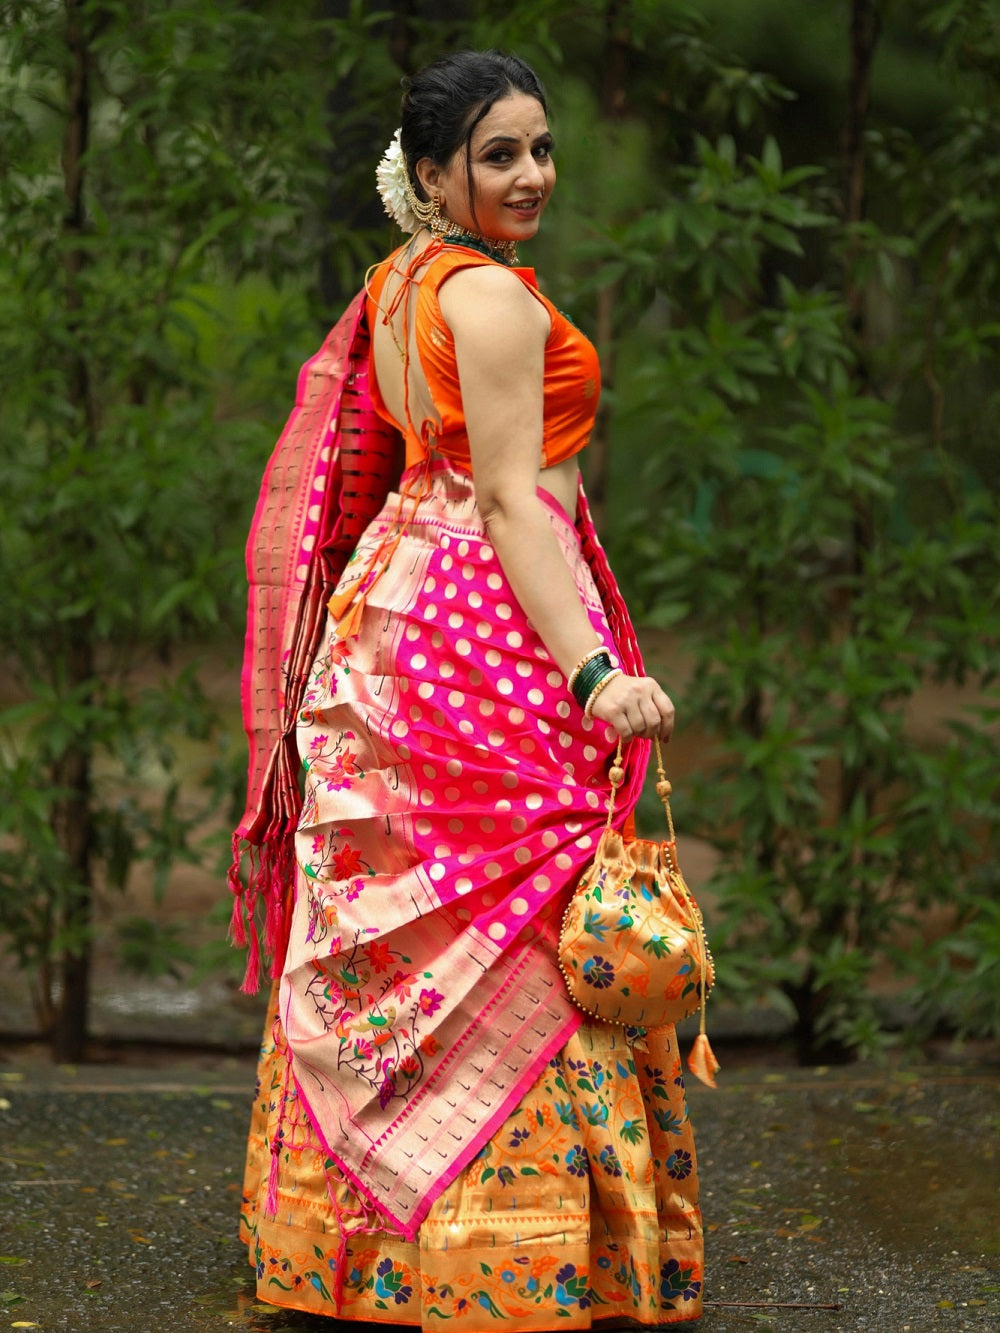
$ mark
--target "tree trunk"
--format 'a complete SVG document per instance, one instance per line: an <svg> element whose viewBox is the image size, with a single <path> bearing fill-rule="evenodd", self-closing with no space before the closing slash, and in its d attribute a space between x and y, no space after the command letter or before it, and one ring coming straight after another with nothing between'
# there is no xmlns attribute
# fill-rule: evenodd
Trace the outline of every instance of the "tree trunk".
<svg viewBox="0 0 1000 1333"><path fill-rule="evenodd" d="M52 781L64 794L56 804L54 817L56 836L66 858L69 876L61 913L61 932L65 940L59 962L60 989L54 1012L51 1038L53 1058L60 1063L77 1063L84 1058L88 1028L91 954L90 936L92 920L92 850L91 755L84 745L73 745L53 768ZM69 661L71 677L83 681L93 678L92 645L85 639L80 639Z"/></svg>
<svg viewBox="0 0 1000 1333"><path fill-rule="evenodd" d="M849 227L856 226L865 217L865 178L866 160L864 139L870 102L872 68L881 25L880 0L852 0L850 34L850 66L847 110L842 143L843 208L844 222ZM863 343L867 335L863 288L857 280L855 266L859 251L857 241L847 247L844 272L844 288L851 325Z"/></svg>
<svg viewBox="0 0 1000 1333"><path fill-rule="evenodd" d="M60 1062L77 1062L84 1057L88 1025L93 877L92 752L85 735L73 740L53 766L52 782L62 793L54 809L54 831L66 862L68 879L58 926L62 940L59 970L61 983L51 1036L53 1057ZM82 240L85 224L84 189L90 122L89 50L81 0L65 0L67 57L67 117L63 156L63 173L66 196L64 274L66 304L71 328L83 305L80 277L87 262ZM97 430L85 337L81 329L68 356L67 397L89 453L94 451ZM67 637L64 655L66 691L86 703L94 681L94 646L89 618L67 622L63 632ZM66 559L88 558L90 540L82 523L67 541Z"/></svg>
<svg viewBox="0 0 1000 1333"><path fill-rule="evenodd" d="M849 95L843 139L843 209L845 226L856 227L864 220L866 210L865 172L866 168L865 137L870 100L872 68L881 25L880 0L853 0L851 14ZM843 283L848 316L856 341L854 376L860 395L871 394L868 348L869 334L865 291L856 273L861 244L852 239L846 250ZM867 505L855 500L852 539L852 573L857 581L863 576L866 559L875 542L873 517ZM865 773L846 769L841 774L840 811L846 814L860 794L870 808L875 794ZM848 604L848 630L853 636L857 631L853 606Z"/></svg>

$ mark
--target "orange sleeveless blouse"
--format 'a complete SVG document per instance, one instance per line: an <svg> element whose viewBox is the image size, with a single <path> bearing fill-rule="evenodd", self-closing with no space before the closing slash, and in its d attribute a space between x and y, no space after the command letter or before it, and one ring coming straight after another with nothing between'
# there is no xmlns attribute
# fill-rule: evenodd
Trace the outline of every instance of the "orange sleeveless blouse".
<svg viewBox="0 0 1000 1333"><path fill-rule="evenodd" d="M438 417L418 426L411 420L404 424L397 422L386 406L380 392L374 367L374 345L370 351L369 388L377 412L405 435L407 467L424 459L430 447L460 469L471 473L471 459L453 338L440 310L439 289L457 271L498 262L474 251L447 246L434 258L416 283L415 338L420 362ZM544 349L544 390L542 467L551 466L575 455L587 445L593 428L600 394L600 366L594 345L539 291L533 268L513 268L514 272L548 312L552 325ZM374 330L377 320L386 318L377 305L398 250L375 268L367 285L367 312L369 329Z"/></svg>

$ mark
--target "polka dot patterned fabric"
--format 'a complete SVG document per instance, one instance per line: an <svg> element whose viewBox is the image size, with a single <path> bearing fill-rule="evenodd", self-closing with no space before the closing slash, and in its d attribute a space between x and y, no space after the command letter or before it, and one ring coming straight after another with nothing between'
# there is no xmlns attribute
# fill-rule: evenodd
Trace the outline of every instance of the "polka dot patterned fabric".
<svg viewBox="0 0 1000 1333"><path fill-rule="evenodd" d="M304 773L304 801L296 842L298 877L289 947L281 990L282 1016L299 1088L327 1150L364 1181L404 1229L415 1225L432 1201L502 1119L578 1023L555 962L555 942L568 891L592 856L604 822L612 733L582 716L540 637L521 610L478 518L470 477L439 464L387 567L371 582L356 637L340 638L332 624L303 701L297 732ZM545 503L595 630L628 665L628 645L615 645L602 600L575 528L554 501ZM460 1085L471 1090L459 1123L451 1125L443 1168L426 1177L417 1151L440 1130L440 1097ZM392 495L359 548L353 568L365 568L399 509Z"/></svg>

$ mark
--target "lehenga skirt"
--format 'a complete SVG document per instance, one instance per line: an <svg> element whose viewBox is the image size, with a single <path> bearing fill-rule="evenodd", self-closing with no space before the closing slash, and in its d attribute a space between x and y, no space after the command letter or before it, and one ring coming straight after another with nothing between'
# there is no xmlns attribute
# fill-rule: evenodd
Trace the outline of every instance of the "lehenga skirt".
<svg viewBox="0 0 1000 1333"><path fill-rule="evenodd" d="M332 619L299 715L298 743L305 776L288 952L266 1027L249 1144L241 1226L262 1301L350 1320L438 1329L458 1322L465 1330L587 1328L609 1319L655 1326L699 1317L704 1263L695 1153L673 1028L640 1034L582 1020L565 995L555 958L559 919L571 886L593 853L602 828L612 736L573 705L541 639L519 608L481 525L469 477L436 463L415 514L399 530L400 498L392 496L358 548L355 571L394 538L385 573L366 585L356 637L341 638ZM572 521L543 494L556 534L598 635L619 647Z"/></svg>

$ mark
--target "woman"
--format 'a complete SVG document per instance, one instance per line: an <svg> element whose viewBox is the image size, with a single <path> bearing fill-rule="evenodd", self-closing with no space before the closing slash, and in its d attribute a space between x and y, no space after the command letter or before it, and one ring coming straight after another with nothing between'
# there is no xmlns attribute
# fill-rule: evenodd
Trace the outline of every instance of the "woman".
<svg viewBox="0 0 1000 1333"><path fill-rule="evenodd" d="M252 744L251 801L239 835L261 847L261 862L235 918L240 939L263 893L278 985L265 1044L248 1159L243 1225L262 1300L364 1323L526 1329L583 1328L613 1317L650 1325L698 1317L703 1259L694 1154L672 1028L630 1043L619 1028L585 1022L568 998L555 960L560 914L601 833L615 740L632 742L619 818L635 806L649 738L669 739L675 710L658 684L643 673L634 635L590 523L576 465L597 411L599 370L594 348L537 289L531 271L512 266L514 247L534 236L555 181L544 93L531 69L512 56L467 52L435 62L408 83L398 137L377 172L384 202L412 238L385 260L301 380L299 402L270 467L251 540L252 599L244 698ZM392 445L402 435L406 462L398 488L386 495Z"/></svg>

